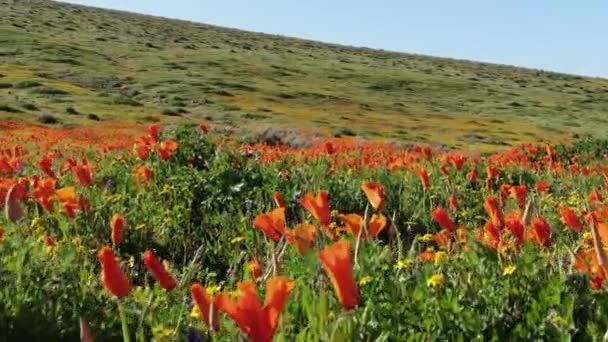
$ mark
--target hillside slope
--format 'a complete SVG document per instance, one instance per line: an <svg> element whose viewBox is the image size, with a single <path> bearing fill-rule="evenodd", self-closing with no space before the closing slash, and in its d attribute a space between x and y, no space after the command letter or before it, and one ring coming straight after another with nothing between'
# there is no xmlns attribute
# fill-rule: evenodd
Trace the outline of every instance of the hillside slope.
<svg viewBox="0 0 608 342"><path fill-rule="evenodd" d="M0 0L0 115L4 118L34 120L40 112L52 113L64 125L91 125L95 119L144 122L192 119L203 119L244 132L267 126L307 128L327 133L346 128L361 136L446 144L457 148L470 147L484 149L501 148L508 144L545 139L560 139L568 133L603 135L608 119L608 81L511 67L342 46L241 31L194 23L44 1L29 2Z"/></svg>

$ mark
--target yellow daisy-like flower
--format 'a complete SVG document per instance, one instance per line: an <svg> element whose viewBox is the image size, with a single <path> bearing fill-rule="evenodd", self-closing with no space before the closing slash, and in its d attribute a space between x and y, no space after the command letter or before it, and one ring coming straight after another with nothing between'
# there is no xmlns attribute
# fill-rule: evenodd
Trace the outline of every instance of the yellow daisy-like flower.
<svg viewBox="0 0 608 342"><path fill-rule="evenodd" d="M370 283L373 279L373 277L369 276L364 276L359 280L359 284L360 286L364 286Z"/></svg>
<svg viewBox="0 0 608 342"><path fill-rule="evenodd" d="M584 240L591 239L592 237L592 233L589 231L585 231L587 232L584 232L582 236Z"/></svg>
<svg viewBox="0 0 608 342"><path fill-rule="evenodd" d="M166 183L160 193L161 195L166 194L170 192L171 192L171 187L168 185Z"/></svg>
<svg viewBox="0 0 608 342"><path fill-rule="evenodd" d="M413 262L413 260L409 259L405 259L401 260L398 260L394 267L397 270L403 270L407 269L412 266Z"/></svg>
<svg viewBox="0 0 608 342"><path fill-rule="evenodd" d="M427 233L419 238L420 241L427 243L433 241L434 241L434 235L429 233Z"/></svg>
<svg viewBox="0 0 608 342"><path fill-rule="evenodd" d="M246 237L242 236L237 237L233 238L230 242L232 243L230 244L235 244L246 240Z"/></svg>
<svg viewBox="0 0 608 342"><path fill-rule="evenodd" d="M197 305L194 305L191 310L190 315L191 318L197 320L198 320L202 317L201 316L200 310L199 310Z"/></svg>
<svg viewBox="0 0 608 342"><path fill-rule="evenodd" d="M434 263L436 266L439 265L443 264L447 259L448 257L446 252L442 251L439 251L435 253L434 258Z"/></svg>
<svg viewBox="0 0 608 342"><path fill-rule="evenodd" d="M510 265L506 267L505 267L503 271L503 275L506 276L512 275L516 270L518 268L514 265Z"/></svg>
<svg viewBox="0 0 608 342"><path fill-rule="evenodd" d="M443 274L435 274L433 275L427 279L427 286L430 287L438 287L442 285L444 280L444 278Z"/></svg>
<svg viewBox="0 0 608 342"><path fill-rule="evenodd" d="M218 286L211 286L206 288L206 292L208 296L214 296L220 292L221 290L221 286L217 285Z"/></svg>

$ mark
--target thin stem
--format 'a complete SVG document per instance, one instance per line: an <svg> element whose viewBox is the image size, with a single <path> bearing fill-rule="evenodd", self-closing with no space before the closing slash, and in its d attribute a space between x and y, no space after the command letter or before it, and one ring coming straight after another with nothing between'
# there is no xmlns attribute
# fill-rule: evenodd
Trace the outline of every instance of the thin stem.
<svg viewBox="0 0 608 342"><path fill-rule="evenodd" d="M126 342L130 342L130 334L129 330L127 317L125 309L121 301L119 299L118 302L118 307L121 320L122 327L123 341Z"/></svg>

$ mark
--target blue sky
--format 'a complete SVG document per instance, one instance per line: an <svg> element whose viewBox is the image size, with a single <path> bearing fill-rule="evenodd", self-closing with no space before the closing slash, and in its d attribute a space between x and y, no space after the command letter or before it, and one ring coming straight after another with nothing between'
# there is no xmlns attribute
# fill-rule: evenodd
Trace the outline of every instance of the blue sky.
<svg viewBox="0 0 608 342"><path fill-rule="evenodd" d="M608 0L505 0L499 1L473 0L257 0L71 0L69 2L183 19L261 32L272 33L351 45L508 64L608 78Z"/></svg>

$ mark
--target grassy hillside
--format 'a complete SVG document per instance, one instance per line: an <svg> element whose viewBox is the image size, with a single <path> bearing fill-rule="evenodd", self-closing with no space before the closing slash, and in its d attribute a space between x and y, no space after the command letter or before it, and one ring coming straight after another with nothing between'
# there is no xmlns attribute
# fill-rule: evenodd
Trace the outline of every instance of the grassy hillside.
<svg viewBox="0 0 608 342"><path fill-rule="evenodd" d="M340 46L241 31L193 23L43 1L29 2L0 0L0 114L3 118L35 120L41 112L51 113L65 126L95 124L95 120L148 122L176 120L212 120L216 126L226 126L237 131L250 131L267 126L311 129L327 134L346 128L361 136L445 144L458 148L493 149L516 143L542 139L557 140L574 133L603 136L608 118L608 80L595 79L495 65Z"/></svg>

